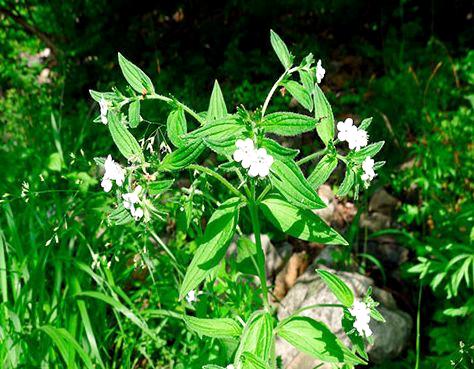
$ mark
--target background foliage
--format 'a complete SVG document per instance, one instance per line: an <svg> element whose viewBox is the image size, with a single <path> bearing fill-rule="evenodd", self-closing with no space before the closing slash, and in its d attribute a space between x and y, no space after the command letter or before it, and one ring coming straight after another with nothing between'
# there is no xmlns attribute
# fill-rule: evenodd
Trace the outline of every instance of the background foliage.
<svg viewBox="0 0 474 369"><path fill-rule="evenodd" d="M226 354L230 347L193 336L172 313L192 308L177 300L177 277L183 272L178 265L187 265L194 250L188 243L199 231L199 221L210 217L198 207L179 211L191 196L202 203L216 200L182 190L168 200L169 222L153 224L145 235L133 227L111 228L101 220L109 204L98 185L99 169L91 159L115 151L105 127L92 124L97 108L88 97L88 89L109 90L109 81L121 81L115 55L118 50L143 68L161 91L168 91L199 111L206 110L214 78L218 79L229 107L241 103L250 109L256 108L281 70L268 41L268 30L273 27L300 57L311 50L327 63L326 94L335 106L336 119L356 111L358 117L373 116L372 141L386 140L381 156L387 162L377 182L403 201L397 212L399 228L385 231L396 235L409 251L409 261L400 275L388 275L387 286L404 297L398 302L415 316L421 311L420 347L416 347L416 331L403 359L380 367L413 367L417 351L421 353L420 367L464 367L474 341L474 331L463 328L472 326L474 274L472 179L474 170L472 161L474 54L472 50L472 6L471 2L411 1L390 2L382 5L375 2L272 1L190 2L160 4L118 1L0 1L0 85L1 159L0 274L2 301L0 313L0 361L23 367L92 367L93 363L110 368L120 367L195 368ZM209 285L194 308L197 316L225 316L230 312L248 318L249 306L260 306L259 298L243 277L231 278L222 270L219 274L222 284ZM142 107L148 121L166 125L166 110ZM304 137L300 148L310 153L315 137ZM289 96L280 96L275 100L285 109L291 101ZM220 306L219 295L231 302ZM420 280L422 297L418 304ZM50 55L40 53L49 47Z"/></svg>

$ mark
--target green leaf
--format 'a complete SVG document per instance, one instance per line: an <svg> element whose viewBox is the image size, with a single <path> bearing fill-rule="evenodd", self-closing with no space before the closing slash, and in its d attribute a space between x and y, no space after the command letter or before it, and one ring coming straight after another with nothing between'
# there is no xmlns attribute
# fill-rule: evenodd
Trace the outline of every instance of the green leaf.
<svg viewBox="0 0 474 369"><path fill-rule="evenodd" d="M123 98L119 96L114 92L100 92L90 89L89 92L91 96L96 102L101 102L102 98L106 100L107 101L116 102L120 103L123 99Z"/></svg>
<svg viewBox="0 0 474 369"><path fill-rule="evenodd" d="M165 156L159 168L160 170L165 171L180 170L186 167L195 161L201 154L205 150L205 145L201 141L197 140L183 147L182 147L171 153Z"/></svg>
<svg viewBox="0 0 474 369"><path fill-rule="evenodd" d="M140 100L136 100L131 103L130 102L128 113L129 120L129 124L131 128L136 128L140 122L141 121L140 112Z"/></svg>
<svg viewBox="0 0 474 369"><path fill-rule="evenodd" d="M118 58L120 67L125 78L132 88L139 93L143 95L147 94L151 94L155 92L153 85L149 77L138 67L125 58L121 53L118 53Z"/></svg>
<svg viewBox="0 0 474 369"><path fill-rule="evenodd" d="M363 130L367 130L372 122L373 118L371 117L363 120L360 124L358 128Z"/></svg>
<svg viewBox="0 0 474 369"><path fill-rule="evenodd" d="M310 93L301 85L298 82L290 80L283 83L283 85L287 90L303 107L311 112L313 109L313 101Z"/></svg>
<svg viewBox="0 0 474 369"><path fill-rule="evenodd" d="M175 147L180 148L185 145L185 141L182 136L187 133L187 124L185 114L183 108L178 108L170 112L167 119L167 134L171 142Z"/></svg>
<svg viewBox="0 0 474 369"><path fill-rule="evenodd" d="M224 140L230 137L234 137L241 133L245 130L245 125L237 120L233 116L217 120L216 120L201 127L187 134L184 138L195 140L195 139L218 140Z"/></svg>
<svg viewBox="0 0 474 369"><path fill-rule="evenodd" d="M48 335L51 339L58 349L65 362L69 366L70 362L74 362L73 354L76 352L82 360L84 364L84 368L93 369L95 368L89 356L82 347L71 334L70 332L63 328L58 328L48 325L37 328L41 331Z"/></svg>
<svg viewBox="0 0 474 369"><path fill-rule="evenodd" d="M135 161L143 162L144 160L143 154L139 144L132 134L128 130L126 126L119 119L115 112L109 111L108 114L108 119L109 123L108 126L113 140L116 145L123 156L128 160L132 162L137 162Z"/></svg>
<svg viewBox="0 0 474 369"><path fill-rule="evenodd" d="M264 132L268 133L272 133L283 136L293 136L308 132L316 128L318 122L313 118L305 115L287 112L277 112L275 113L269 114L264 117L260 124Z"/></svg>
<svg viewBox="0 0 474 369"><path fill-rule="evenodd" d="M225 368L217 365L211 364L207 364L209 365L205 365L201 368L204 369L227 369Z"/></svg>
<svg viewBox="0 0 474 369"><path fill-rule="evenodd" d="M200 245L196 252L192 261L188 268L180 289L180 300L190 291L195 288L217 267L224 256L228 246L234 235L238 219L240 200L239 198L231 198L220 205L211 217L205 231L203 236L199 241Z"/></svg>
<svg viewBox="0 0 474 369"><path fill-rule="evenodd" d="M241 359L244 352L247 352L253 354L257 357L265 362L268 362L273 345L274 338L273 331L273 320L270 314L264 311L256 311L249 319L243 331L240 344L235 355L237 363Z"/></svg>
<svg viewBox="0 0 474 369"><path fill-rule="evenodd" d="M170 188L174 182L173 178L172 180L161 180L153 182L148 185L148 193L151 195L158 195L164 192Z"/></svg>
<svg viewBox="0 0 474 369"><path fill-rule="evenodd" d="M188 328L201 336L216 337L214 338L231 337L240 336L242 332L242 326L232 319L228 318L217 318L207 319L199 318L191 316L185 316L184 320Z"/></svg>
<svg viewBox="0 0 474 369"><path fill-rule="evenodd" d="M50 155L49 156L47 162L47 166L51 171L55 171L60 172L62 168L62 158L60 153L57 152Z"/></svg>
<svg viewBox="0 0 474 369"><path fill-rule="evenodd" d="M386 322L385 318L382 315L376 308L372 307L370 313L371 317L376 320L384 323L385 322Z"/></svg>
<svg viewBox="0 0 474 369"><path fill-rule="evenodd" d="M281 145L277 142L271 139L267 138L263 138L260 143L260 146L266 149L269 154L276 160L285 161L293 160L299 153L299 150L288 148Z"/></svg>
<svg viewBox="0 0 474 369"><path fill-rule="evenodd" d="M223 95L217 80L215 80L207 114L206 119L208 121L219 119L223 118L227 116L227 110Z"/></svg>
<svg viewBox="0 0 474 369"><path fill-rule="evenodd" d="M278 196L272 195L262 200L260 208L270 223L282 231L292 236L303 240L327 244L348 245L347 241L338 233L329 226L318 216L309 210L299 209Z"/></svg>
<svg viewBox="0 0 474 369"><path fill-rule="evenodd" d="M329 177L334 170L337 166L338 160L336 156L328 154L321 159L309 177L308 176L308 181L314 189L316 189L326 182Z"/></svg>
<svg viewBox="0 0 474 369"><path fill-rule="evenodd" d="M109 214L108 219L111 225L121 225L129 223L133 221L134 220L130 213L131 212L127 209L121 204Z"/></svg>
<svg viewBox="0 0 474 369"><path fill-rule="evenodd" d="M361 364L365 364L365 361L358 357L347 348L343 344L324 324L308 317L303 317L295 316L281 322L277 329L278 335L300 351L322 361L332 363Z"/></svg>
<svg viewBox="0 0 474 369"><path fill-rule="evenodd" d="M335 296L344 306L349 307L353 306L354 300L354 295L352 291L340 278L333 274L325 270L317 269L316 271L326 284Z"/></svg>
<svg viewBox="0 0 474 369"><path fill-rule="evenodd" d="M339 188L338 193L337 191L337 196L341 197L347 195L347 194L351 189L355 183L356 179L356 175L352 169L348 167L346 170L345 177Z"/></svg>
<svg viewBox="0 0 474 369"><path fill-rule="evenodd" d="M320 198L305 178L299 167L292 161L275 161L270 168L271 170L270 181L279 192L289 201L293 204L301 208L312 209L317 209L324 208L327 206Z"/></svg>
<svg viewBox="0 0 474 369"><path fill-rule="evenodd" d="M298 71L300 78L301 82L306 90L311 93L313 91L315 83L314 74L307 70L301 69Z"/></svg>
<svg viewBox="0 0 474 369"><path fill-rule="evenodd" d="M332 110L330 105L324 94L318 85L316 83L314 94L314 101L315 117L318 123L316 128L319 136L323 142L327 146L333 139L335 130L334 125L334 118Z"/></svg>
<svg viewBox="0 0 474 369"><path fill-rule="evenodd" d="M367 157L374 157L382 148L384 144L384 141L381 141L374 143L367 146L358 151L352 153L350 159L356 163L362 163L365 159Z"/></svg>
<svg viewBox="0 0 474 369"><path fill-rule="evenodd" d="M255 243L249 239L245 237L240 237L237 243L237 253L236 262L237 270L242 273L247 274L254 275L258 275L257 269L256 269L254 261L257 257L257 251Z"/></svg>
<svg viewBox="0 0 474 369"><path fill-rule="evenodd" d="M341 322L343 329L350 340L355 351L363 358L368 361L368 356L365 350L365 346L363 337L358 334L357 330L353 328L354 319L346 309L345 310Z"/></svg>
<svg viewBox="0 0 474 369"><path fill-rule="evenodd" d="M292 65L293 61L293 58L288 49L286 45L280 37L272 30L270 30L270 38L271 44L277 56L284 67L285 69L289 69Z"/></svg>
<svg viewBox="0 0 474 369"><path fill-rule="evenodd" d="M243 363L242 369L271 369L268 363L267 363L258 357L254 354L249 352L245 352L241 355L241 359Z"/></svg>

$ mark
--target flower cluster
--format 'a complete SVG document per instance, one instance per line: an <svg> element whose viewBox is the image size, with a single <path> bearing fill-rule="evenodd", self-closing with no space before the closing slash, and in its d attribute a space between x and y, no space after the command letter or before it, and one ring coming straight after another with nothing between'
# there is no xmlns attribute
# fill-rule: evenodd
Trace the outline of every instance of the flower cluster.
<svg viewBox="0 0 474 369"><path fill-rule="evenodd" d="M368 142L368 136L366 130L360 129L353 125L353 121L351 118L347 118L344 122L340 121L337 125L338 133L338 138L341 142L348 141L349 149L353 150L358 151L363 147L367 146Z"/></svg>
<svg viewBox="0 0 474 369"><path fill-rule="evenodd" d="M125 172L123 168L117 163L116 163L109 154L105 161L104 166L105 172L102 180L101 185L105 192L109 192L112 188L113 180L118 186L122 186L125 179Z"/></svg>
<svg viewBox="0 0 474 369"><path fill-rule="evenodd" d="M108 120L107 116L109 105L108 101L106 100L102 97L100 101L99 100L100 111L100 115L101 121L104 125L108 124Z"/></svg>
<svg viewBox="0 0 474 369"><path fill-rule="evenodd" d="M374 170L375 161L371 158L370 157L366 157L362 164L362 168L364 172L361 177L362 180L366 182L370 182L376 175L375 171Z"/></svg>
<svg viewBox="0 0 474 369"><path fill-rule="evenodd" d="M140 200L139 196L142 191L142 188L139 184L134 190L133 192L127 193L122 195L123 201L124 199L123 204L126 209L129 209L132 216L135 220L139 220L143 217L144 213L142 208L136 206L136 204L140 204Z"/></svg>
<svg viewBox="0 0 474 369"><path fill-rule="evenodd" d="M350 314L356 319L353 325L360 335L363 336L368 337L372 335L372 332L369 326L370 318L371 320L370 313L370 309L368 305L362 301L358 300L355 300L352 306L349 310Z"/></svg>
<svg viewBox="0 0 474 369"><path fill-rule="evenodd" d="M274 160L272 156L268 154L265 148L256 148L253 141L249 138L244 140L238 139L235 144L237 148L233 155L234 160L241 163L242 167L249 170L248 171L249 176L253 177L260 176L261 178L265 177L269 174L271 165L272 165Z"/></svg>

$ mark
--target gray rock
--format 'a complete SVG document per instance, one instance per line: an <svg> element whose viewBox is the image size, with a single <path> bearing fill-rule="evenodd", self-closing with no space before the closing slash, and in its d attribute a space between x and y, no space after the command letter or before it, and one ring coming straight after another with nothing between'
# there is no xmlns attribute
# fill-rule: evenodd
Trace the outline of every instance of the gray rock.
<svg viewBox="0 0 474 369"><path fill-rule="evenodd" d="M369 345L367 351L372 362L380 362L386 359L393 358L400 354L408 341L412 325L412 319L408 314L398 309L392 295L374 286L371 279L356 273L344 272L337 272L319 265L313 265L302 275L298 279L295 285L281 302L278 312L278 319L283 319L288 316L294 311L302 307L317 304L333 304L339 302L314 270L320 268L336 273L352 290L357 298L365 294L369 286L372 286L374 299L380 303L379 310L386 319L386 323L381 323L371 319L370 326L374 333L375 345ZM305 354L299 352L285 341L277 338L276 347L276 353L282 358L285 369L312 369L321 362ZM301 316L307 316L325 323L338 337L347 346L350 342L341 327L342 310L338 308L316 308L302 312ZM319 368L332 368L325 364Z"/></svg>
<svg viewBox="0 0 474 369"><path fill-rule="evenodd" d="M399 205L400 201L396 198L389 194L384 188L374 193L370 200L369 205L369 212L375 212L383 214L391 217L393 210Z"/></svg>

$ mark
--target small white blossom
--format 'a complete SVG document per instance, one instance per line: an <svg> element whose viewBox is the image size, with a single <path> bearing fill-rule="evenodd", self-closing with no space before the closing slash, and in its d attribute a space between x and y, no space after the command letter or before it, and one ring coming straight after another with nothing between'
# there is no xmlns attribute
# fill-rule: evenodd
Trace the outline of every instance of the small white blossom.
<svg viewBox="0 0 474 369"><path fill-rule="evenodd" d="M368 142L368 135L366 131L361 129L356 129L355 133L348 141L349 146L350 150L355 149L355 151L358 151L363 147L367 146Z"/></svg>
<svg viewBox="0 0 474 369"><path fill-rule="evenodd" d="M370 308L363 302L359 300L355 300L353 305L349 310L350 314L356 319L353 325L360 335L368 337L372 335L372 332L369 326L370 319Z"/></svg>
<svg viewBox="0 0 474 369"><path fill-rule="evenodd" d="M271 165L272 165L274 160L272 156L268 154L265 148L261 148L256 151L256 154L248 172L249 176L254 177L259 176L263 178L269 174Z"/></svg>
<svg viewBox="0 0 474 369"><path fill-rule="evenodd" d="M115 181L118 186L122 186L125 179L125 172L123 168L117 163L112 159L111 155L108 155L104 164L105 172L101 184L105 192L109 192L112 187L112 181Z"/></svg>
<svg viewBox="0 0 474 369"><path fill-rule="evenodd" d="M242 163L242 167L246 169L250 167L255 158L256 154L254 143L250 137L244 140L238 139L235 144L237 148L233 155L234 160Z"/></svg>
<svg viewBox="0 0 474 369"><path fill-rule="evenodd" d="M107 100L106 100L102 97L100 101L99 100L100 111L100 115L101 121L104 125L108 124L108 120L107 116L109 104Z"/></svg>
<svg viewBox="0 0 474 369"><path fill-rule="evenodd" d="M134 190L133 192L127 193L122 195L123 200L123 206L127 209L129 209L132 216L136 220L138 220L142 218L144 214L142 209L139 207L134 206L141 201L140 200L139 196L142 190L142 188L139 184Z"/></svg>
<svg viewBox="0 0 474 369"><path fill-rule="evenodd" d="M197 296L194 290L191 290L186 296L186 298L187 302L191 304L192 303L197 301Z"/></svg>
<svg viewBox="0 0 474 369"><path fill-rule="evenodd" d="M226 366L226 369L235 369L234 365L232 364L230 364Z"/></svg>
<svg viewBox="0 0 474 369"><path fill-rule="evenodd" d="M362 164L362 168L364 172L361 177L361 179L367 182L370 182L376 175L375 171L374 170L374 165L375 163L373 159L369 157L366 157Z"/></svg>
<svg viewBox="0 0 474 369"><path fill-rule="evenodd" d="M353 121L352 118L346 118L344 122L341 121L337 123L338 135L338 139L343 142L344 141L348 141L355 133L357 129L358 128L353 125Z"/></svg>
<svg viewBox="0 0 474 369"><path fill-rule="evenodd" d="M322 66L321 60L318 60L316 68L316 75L317 83L320 84L325 75L325 70Z"/></svg>

